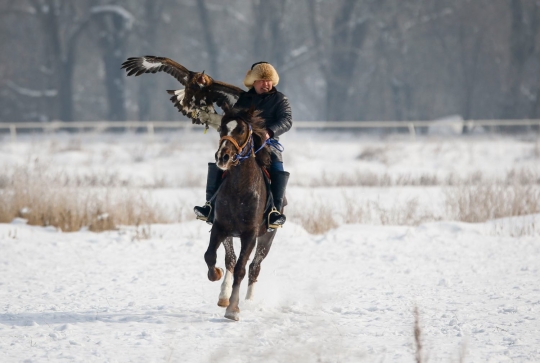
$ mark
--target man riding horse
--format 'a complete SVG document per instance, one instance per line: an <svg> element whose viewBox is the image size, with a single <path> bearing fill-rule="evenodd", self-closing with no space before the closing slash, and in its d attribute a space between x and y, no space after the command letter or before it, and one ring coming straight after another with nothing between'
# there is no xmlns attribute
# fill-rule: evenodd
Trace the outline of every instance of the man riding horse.
<svg viewBox="0 0 540 363"><path fill-rule="evenodd" d="M252 65L244 80L244 85L250 90L241 95L234 106L236 108L253 108L260 112L259 116L264 119L267 132L266 139L272 138L278 140L279 136L290 130L292 123L291 107L286 96L275 88L279 82L278 74L272 65L266 62L259 62ZM286 217L282 214L282 210L286 186L290 174L284 170L281 152L272 147L271 164L269 170L271 181L271 192L273 196L274 207L268 216L268 228L273 229L281 227L286 222ZM209 163L206 190L206 197L207 201L205 205L193 207L198 219L206 221L211 224L212 198L217 191L221 182L223 171L217 167L216 163ZM199 119L216 128L221 124L222 115L200 112Z"/></svg>

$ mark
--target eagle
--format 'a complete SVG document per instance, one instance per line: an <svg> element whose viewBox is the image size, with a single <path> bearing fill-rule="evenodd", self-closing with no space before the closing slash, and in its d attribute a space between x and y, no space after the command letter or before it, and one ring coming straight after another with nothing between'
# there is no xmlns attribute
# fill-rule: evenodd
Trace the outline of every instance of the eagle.
<svg viewBox="0 0 540 363"><path fill-rule="evenodd" d="M204 72L194 72L189 70L180 64L166 57L148 56L142 57L130 57L123 63L121 68L126 70L128 76L139 76L144 73L166 72L176 78L184 87L183 89L173 90L166 90L172 97L170 98L176 108L184 115L192 119L192 123L203 124L198 117L199 111L210 113L217 113L214 107L214 103L224 111L231 110L240 96L245 91L240 88L233 85L215 80Z"/></svg>

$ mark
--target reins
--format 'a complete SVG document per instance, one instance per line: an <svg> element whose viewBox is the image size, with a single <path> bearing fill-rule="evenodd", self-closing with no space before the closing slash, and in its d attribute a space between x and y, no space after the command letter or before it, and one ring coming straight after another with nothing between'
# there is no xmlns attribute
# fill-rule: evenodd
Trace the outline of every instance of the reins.
<svg viewBox="0 0 540 363"><path fill-rule="evenodd" d="M262 144L260 148L254 151L253 133L252 127L248 122L249 130L248 137L242 146L239 146L236 140L232 137L227 135L220 138L219 145L224 140L230 141L234 145L237 150L237 152L233 158L233 162L236 165L242 161L256 154L261 150L267 145L274 148L280 152L284 151L284 147L276 140L272 138L268 139Z"/></svg>

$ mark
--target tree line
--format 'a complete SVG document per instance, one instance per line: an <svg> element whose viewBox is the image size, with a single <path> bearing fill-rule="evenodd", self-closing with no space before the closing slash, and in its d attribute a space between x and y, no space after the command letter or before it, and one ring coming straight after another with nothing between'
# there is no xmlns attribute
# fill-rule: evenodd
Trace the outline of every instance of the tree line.
<svg viewBox="0 0 540 363"><path fill-rule="evenodd" d="M279 88L292 102L294 120L428 120L459 114L465 119L509 119L540 118L540 70L539 3L534 0L462 0L444 1L420 0L194 0L0 0L0 121L101 120L175 120L183 118L170 103L165 90L177 88L179 84L169 75L144 75L136 79L126 77L119 65L129 56L156 55L169 57L193 70L204 71L214 78L241 86L245 73L254 61L268 61L274 65L281 77Z"/></svg>

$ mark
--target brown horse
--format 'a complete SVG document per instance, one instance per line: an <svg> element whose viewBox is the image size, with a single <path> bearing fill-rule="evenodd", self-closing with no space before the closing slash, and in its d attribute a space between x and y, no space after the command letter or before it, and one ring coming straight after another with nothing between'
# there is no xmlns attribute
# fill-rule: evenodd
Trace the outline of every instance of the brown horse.
<svg viewBox="0 0 540 363"><path fill-rule="evenodd" d="M256 246L255 256L249 268L249 283L246 299L252 299L254 286L260 271L260 264L270 250L276 231L268 232L264 217L268 192L263 171L270 163L270 150L264 144L266 131L263 121L254 110L241 110L233 109L225 114L221 122L219 148L216 154L216 162L218 167L227 173L217 193L214 209L214 216L209 245L204 257L208 267L208 277L210 281L219 281L223 274L222 268L216 268L216 252L221 243L224 243L226 272L219 297L218 306L227 307L225 318L239 320L239 295L240 285L246 273L246 263ZM232 237L239 237L241 241L241 249L237 261L233 245Z"/></svg>

